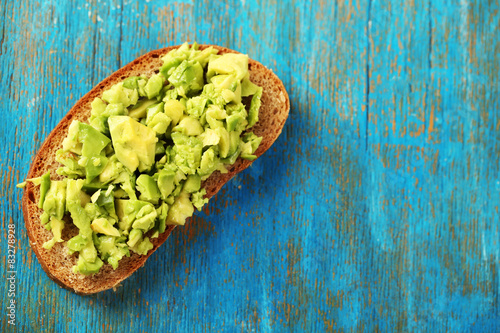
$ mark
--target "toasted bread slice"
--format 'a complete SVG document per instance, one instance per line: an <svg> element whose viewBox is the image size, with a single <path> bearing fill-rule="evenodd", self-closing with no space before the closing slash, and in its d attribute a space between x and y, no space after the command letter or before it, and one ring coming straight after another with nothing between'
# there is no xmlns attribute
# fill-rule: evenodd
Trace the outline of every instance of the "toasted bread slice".
<svg viewBox="0 0 500 333"><path fill-rule="evenodd" d="M98 273L90 276L74 273L72 268L77 262L77 255L68 255L66 242L55 244L51 250L47 250L42 247L43 243L52 238L52 233L39 223L42 212L38 207L39 188L28 181L22 201L25 224L31 246L44 270L58 284L79 294L91 294L115 287L143 265L147 259L168 237L175 226L167 226L167 230L157 238L151 239L154 247L145 255L139 255L131 252L131 256L120 260L118 268L114 271L110 264L104 264ZM77 102L49 135L35 157L27 178L38 177L51 170L51 179L61 178L56 174L56 169L61 166L55 159L56 151L62 147L62 141L67 135L69 126L73 120L87 121L91 112L91 103L95 97L100 97L104 90L130 76L151 75L158 71L162 64L161 57L171 50L180 46L172 46L147 53L128 64L105 79ZM260 63L250 59L249 64L250 80L263 88L258 123L252 129L255 134L264 137L255 155L260 156L270 147L280 134L289 113L289 98L282 82L275 74ZM217 171L208 178L202 185L207 190L207 197L212 197L236 174L249 166L252 162L240 158L229 169L229 173L222 174ZM78 229L71 223L66 223L62 237L66 241L78 233ZM237 52L223 47L214 46L220 54ZM201 50L211 45L200 45Z"/></svg>

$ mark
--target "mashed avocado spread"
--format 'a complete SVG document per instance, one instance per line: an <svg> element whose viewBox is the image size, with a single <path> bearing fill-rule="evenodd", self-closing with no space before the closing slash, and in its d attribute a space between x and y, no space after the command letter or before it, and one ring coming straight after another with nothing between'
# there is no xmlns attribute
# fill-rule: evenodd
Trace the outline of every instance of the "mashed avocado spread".
<svg viewBox="0 0 500 333"><path fill-rule="evenodd" d="M162 58L163 63L157 75L130 77L112 87L91 103L92 111L88 123L72 121L61 150L57 151L56 160L63 165L56 171L64 180L50 180L50 172L31 181L40 186L39 207L43 209L41 223L53 233L53 238L42 245L49 251L56 242L64 242L61 236L65 223L63 218L67 213L79 230L79 234L67 241L67 247L70 254L78 252L78 262L73 271L88 275L97 273L105 261L116 269L124 256L130 256L130 251L144 255L154 247L149 239L157 237L166 230L166 225L184 225L186 219L208 202L202 182L217 170L226 174L226 166L233 164L238 157L250 160L257 158L254 154L262 139L249 130L257 122L262 89L249 81L247 54L219 54L211 47L199 51L197 44L190 46L186 43L179 48L171 51ZM247 97L248 105L242 103L243 97Z"/></svg>

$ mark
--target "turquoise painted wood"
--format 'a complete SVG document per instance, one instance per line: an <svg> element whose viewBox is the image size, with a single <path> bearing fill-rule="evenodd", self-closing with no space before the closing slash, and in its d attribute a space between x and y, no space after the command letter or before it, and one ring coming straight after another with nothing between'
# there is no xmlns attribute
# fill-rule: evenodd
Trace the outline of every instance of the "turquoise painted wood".
<svg viewBox="0 0 500 333"><path fill-rule="evenodd" d="M0 2L1 31L0 48L0 108L3 119L0 123L0 195L1 332L10 331L8 304L14 298L16 329L26 332L332 332L336 331L489 332L500 331L499 277L500 203L500 6L498 1L393 1L365 0L308 2L296 0L188 1L4 1ZM25 178L31 160L45 137L79 98L110 73L149 50L187 41L223 45L243 52L272 68L285 83L291 99L291 113L282 135L270 151L232 181L187 227L179 228L153 257L118 289L85 298L57 287L44 273L29 246L19 202L22 194L14 185ZM11 268L8 255L9 224L15 227L15 263ZM17 275L12 285L8 280L12 267ZM15 288L15 296L9 296L9 287Z"/></svg>

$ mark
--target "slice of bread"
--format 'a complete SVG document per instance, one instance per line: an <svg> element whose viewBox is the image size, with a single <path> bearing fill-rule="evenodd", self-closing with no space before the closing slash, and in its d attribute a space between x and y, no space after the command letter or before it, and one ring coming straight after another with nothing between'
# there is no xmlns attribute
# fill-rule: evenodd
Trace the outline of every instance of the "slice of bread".
<svg viewBox="0 0 500 333"><path fill-rule="evenodd" d="M77 254L69 255L67 251L66 242L56 243L51 250L44 249L41 244L52 238L52 233L44 228L39 221L43 210L38 208L39 188L28 181L22 198L25 223L31 246L44 270L58 284L79 294L91 294L115 287L143 265L147 259L168 237L175 226L168 226L164 233L152 240L154 247L147 255L139 255L132 252L130 257L124 257L115 271L109 264L104 264L99 273L89 276L73 272L72 267L77 263ZM56 173L56 169L61 166L55 159L56 151L62 147L62 141L66 137L69 126L73 120L85 121L90 117L91 103L95 97L100 97L104 90L130 76L151 75L158 71L162 64L161 57L171 50L180 46L172 46L147 53L128 64L105 79L77 102L49 135L35 157L27 178L38 177L50 170L52 179L60 178ZM275 74L260 63L250 59L249 64L250 80L263 88L262 102L259 114L259 120L253 128L254 134L264 137L255 155L260 156L270 147L280 134L288 116L290 105L287 93L282 82ZM222 174L216 171L201 185L206 189L208 197L212 197L236 174L249 166L252 162L240 158L228 169L230 173ZM66 217L66 222L62 237L65 241L78 234L78 229L70 222L70 218ZM237 52L223 47L214 46L220 54ZM201 50L211 45L200 45Z"/></svg>

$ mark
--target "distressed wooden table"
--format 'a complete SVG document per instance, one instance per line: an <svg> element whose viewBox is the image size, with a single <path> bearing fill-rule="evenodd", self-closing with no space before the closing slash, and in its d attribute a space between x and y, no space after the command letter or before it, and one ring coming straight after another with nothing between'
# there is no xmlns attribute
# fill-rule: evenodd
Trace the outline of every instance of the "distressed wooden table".
<svg viewBox="0 0 500 333"><path fill-rule="evenodd" d="M499 278L500 130L500 6L498 1L323 1L313 4L306 1L144 1L4 1L0 2L1 31L0 156L1 266L1 332L10 330L7 305L14 299L16 329L27 332L128 332L249 332L450 331L494 332L500 330ZM185 41L218 44L243 52L272 68L285 83L291 99L291 116L275 146L235 179L187 227L179 228L145 265L118 289L85 298L59 288L44 273L29 246L21 212L21 191L14 186L25 178L32 157L53 127L80 97L112 72L147 51ZM9 224L15 228L15 264L8 261Z"/></svg>

